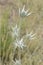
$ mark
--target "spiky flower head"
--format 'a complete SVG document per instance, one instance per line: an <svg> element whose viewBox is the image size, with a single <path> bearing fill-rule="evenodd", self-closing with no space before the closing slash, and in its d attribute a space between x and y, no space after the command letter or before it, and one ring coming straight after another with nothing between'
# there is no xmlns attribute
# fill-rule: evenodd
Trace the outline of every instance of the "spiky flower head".
<svg viewBox="0 0 43 65"><path fill-rule="evenodd" d="M22 17L31 15L31 11L30 13L29 10L25 10L25 4L22 9L20 7L19 10L19 15L22 16Z"/></svg>
<svg viewBox="0 0 43 65"><path fill-rule="evenodd" d="M36 38L36 33L34 33L34 35L32 30L29 34L27 31L26 36L27 37L30 39L28 40L32 40Z"/></svg>
<svg viewBox="0 0 43 65"><path fill-rule="evenodd" d="M12 31L12 36L17 36L18 38L20 29L17 25L16 23L16 26L12 28L13 32Z"/></svg>
<svg viewBox="0 0 43 65"><path fill-rule="evenodd" d="M27 46L23 44L25 43L24 42L22 37L19 41L18 38L15 44L16 49L17 47L21 49L23 49L23 48Z"/></svg>
<svg viewBox="0 0 43 65"><path fill-rule="evenodd" d="M15 59L15 65L21 65L21 59L17 59L19 60Z"/></svg>

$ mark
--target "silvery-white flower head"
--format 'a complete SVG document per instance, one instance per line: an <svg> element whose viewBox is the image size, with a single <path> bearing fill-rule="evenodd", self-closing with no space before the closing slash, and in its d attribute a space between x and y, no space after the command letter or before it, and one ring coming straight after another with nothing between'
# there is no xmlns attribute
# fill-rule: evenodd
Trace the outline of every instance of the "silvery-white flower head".
<svg viewBox="0 0 43 65"><path fill-rule="evenodd" d="M22 37L21 39L16 41L15 45L16 49L17 47L23 49L25 47L24 42Z"/></svg>
<svg viewBox="0 0 43 65"><path fill-rule="evenodd" d="M25 17L23 16L27 16L32 15L30 14L32 13L27 10L25 10L25 4L21 10L19 7L19 15Z"/></svg>
<svg viewBox="0 0 43 65"><path fill-rule="evenodd" d="M20 28L19 29L16 23L16 26L12 28L13 32L12 34L13 36L17 36L18 38L19 34Z"/></svg>
<svg viewBox="0 0 43 65"><path fill-rule="evenodd" d="M15 59L15 65L21 65L21 59L17 59L19 60Z"/></svg>
<svg viewBox="0 0 43 65"><path fill-rule="evenodd" d="M27 38L28 36L30 40L32 40L36 38L36 36L35 38L36 33L33 34L33 31L29 33L27 31L26 36Z"/></svg>

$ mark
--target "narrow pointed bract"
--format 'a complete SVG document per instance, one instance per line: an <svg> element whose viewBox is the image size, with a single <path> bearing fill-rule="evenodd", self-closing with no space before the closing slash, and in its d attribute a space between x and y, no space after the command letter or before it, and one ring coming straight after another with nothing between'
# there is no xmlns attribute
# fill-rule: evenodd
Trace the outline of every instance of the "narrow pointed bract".
<svg viewBox="0 0 43 65"><path fill-rule="evenodd" d="M31 13L28 13L27 16L31 15Z"/></svg>
<svg viewBox="0 0 43 65"><path fill-rule="evenodd" d="M25 6L24 4L22 11L22 14L25 10L24 11L25 7Z"/></svg>

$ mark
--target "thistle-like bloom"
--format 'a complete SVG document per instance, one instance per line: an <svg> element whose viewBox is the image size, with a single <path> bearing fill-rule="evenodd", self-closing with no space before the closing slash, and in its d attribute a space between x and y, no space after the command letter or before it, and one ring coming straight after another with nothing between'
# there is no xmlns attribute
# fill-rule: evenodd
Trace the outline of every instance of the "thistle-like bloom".
<svg viewBox="0 0 43 65"><path fill-rule="evenodd" d="M15 65L21 65L21 60L19 59L20 60L15 59Z"/></svg>
<svg viewBox="0 0 43 65"><path fill-rule="evenodd" d="M21 39L16 41L15 45L16 49L17 47L23 49L25 47L24 42L22 37Z"/></svg>
<svg viewBox="0 0 43 65"><path fill-rule="evenodd" d="M19 7L19 15L25 17L23 16L27 16L31 15L31 11L30 14L28 10L25 10L25 4L21 10Z"/></svg>
<svg viewBox="0 0 43 65"><path fill-rule="evenodd" d="M16 26L12 28L13 32L12 34L13 36L17 36L18 38L19 34L20 28L19 29L16 23Z"/></svg>
<svg viewBox="0 0 43 65"><path fill-rule="evenodd" d="M35 36L36 34L37 33L33 34L33 32L30 32L29 35L27 31L26 36L27 38L28 36L30 40L32 40L36 38Z"/></svg>

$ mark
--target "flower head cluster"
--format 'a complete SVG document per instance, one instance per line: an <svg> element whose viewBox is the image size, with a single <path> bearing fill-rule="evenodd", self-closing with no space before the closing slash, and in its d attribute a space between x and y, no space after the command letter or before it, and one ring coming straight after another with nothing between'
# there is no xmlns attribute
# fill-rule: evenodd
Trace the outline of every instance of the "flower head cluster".
<svg viewBox="0 0 43 65"><path fill-rule="evenodd" d="M16 26L12 28L13 32L12 34L13 36L17 36L18 38L19 34L20 28L19 29L16 23Z"/></svg>
<svg viewBox="0 0 43 65"><path fill-rule="evenodd" d="M32 13L27 10L25 10L25 4L21 10L19 7L19 15L25 17L23 16L27 16L32 15L30 14Z"/></svg>
<svg viewBox="0 0 43 65"><path fill-rule="evenodd" d="M33 31L29 33L27 31L26 36L27 38L28 36L30 40L32 40L36 38L36 36L35 38L36 33L33 34Z"/></svg>
<svg viewBox="0 0 43 65"><path fill-rule="evenodd" d="M21 59L17 60L16 58L15 60L15 65L21 65Z"/></svg>
<svg viewBox="0 0 43 65"><path fill-rule="evenodd" d="M15 45L16 49L17 47L23 49L25 47L24 42L22 37L21 39L16 41Z"/></svg>

